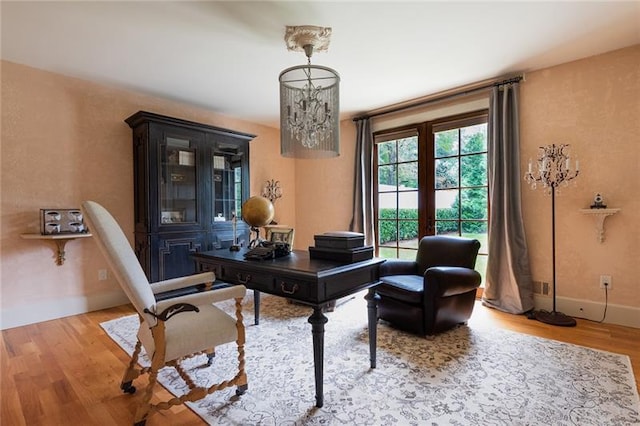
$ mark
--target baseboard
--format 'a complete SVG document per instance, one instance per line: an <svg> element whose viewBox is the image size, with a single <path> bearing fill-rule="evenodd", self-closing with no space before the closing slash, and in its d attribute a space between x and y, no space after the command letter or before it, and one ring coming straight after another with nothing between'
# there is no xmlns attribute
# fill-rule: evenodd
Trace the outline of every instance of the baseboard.
<svg viewBox="0 0 640 426"><path fill-rule="evenodd" d="M562 297L558 297L556 301L556 310L563 313L574 317L585 318L594 321L601 321L604 314L605 304L600 302L596 302ZM604 323L621 325L636 328L640 328L640 308L609 303L607 307L606 316L603 321ZM553 306L553 301L551 297L534 294L534 303L536 309L552 310Z"/></svg>
<svg viewBox="0 0 640 426"><path fill-rule="evenodd" d="M0 310L0 330L12 328L89 312L121 305L128 303L126 295L122 291L118 290L107 293L102 293L86 297L82 296L43 301L39 303L22 305Z"/></svg>

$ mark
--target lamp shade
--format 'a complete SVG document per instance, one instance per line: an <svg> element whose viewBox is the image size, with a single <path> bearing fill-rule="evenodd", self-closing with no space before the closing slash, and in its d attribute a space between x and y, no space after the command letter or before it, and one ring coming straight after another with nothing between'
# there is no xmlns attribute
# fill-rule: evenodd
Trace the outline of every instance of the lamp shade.
<svg viewBox="0 0 640 426"><path fill-rule="evenodd" d="M280 117L281 153L283 157L306 158L325 158L339 156L339 86L340 78L337 72L331 68L309 64L288 68L281 72L279 77L280 89Z"/></svg>

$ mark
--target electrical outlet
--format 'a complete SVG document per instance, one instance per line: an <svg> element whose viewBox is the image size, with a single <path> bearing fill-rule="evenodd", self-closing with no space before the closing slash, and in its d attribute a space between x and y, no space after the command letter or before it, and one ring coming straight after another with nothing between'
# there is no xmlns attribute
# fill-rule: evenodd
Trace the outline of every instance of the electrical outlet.
<svg viewBox="0 0 640 426"><path fill-rule="evenodd" d="M600 278L600 288L603 289L611 290L612 286L612 280L611 276L607 275L601 275Z"/></svg>
<svg viewBox="0 0 640 426"><path fill-rule="evenodd" d="M100 269L98 272L98 279L101 281L103 281L108 279L108 273L106 269Z"/></svg>

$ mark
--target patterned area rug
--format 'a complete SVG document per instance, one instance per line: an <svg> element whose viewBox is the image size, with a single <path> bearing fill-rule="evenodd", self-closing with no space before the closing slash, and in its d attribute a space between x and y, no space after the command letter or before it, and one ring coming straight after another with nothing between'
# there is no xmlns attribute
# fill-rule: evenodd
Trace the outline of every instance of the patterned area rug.
<svg viewBox="0 0 640 426"><path fill-rule="evenodd" d="M253 326L253 302L250 296L245 299L246 349L246 368L250 389L241 397L234 396L235 389L225 389L189 406L209 424L226 425L578 425L640 425L640 402L628 357L503 330L492 330L478 326L462 326L429 340L401 332L381 323L378 327L377 369L369 369L366 304L361 295L339 301L335 311L326 314L329 319L325 331L324 407L316 409L311 331L307 319L311 311L308 307L287 303L284 299L267 295L262 297L260 326ZM225 366L236 365L235 344L218 347L214 365L204 369L205 356L196 357L185 364L196 382L209 383L224 377ZM128 316L101 324L108 335L130 354L134 348L137 316ZM159 382L178 396L187 387L173 368L166 368L161 371ZM141 362L149 364L145 356Z"/></svg>

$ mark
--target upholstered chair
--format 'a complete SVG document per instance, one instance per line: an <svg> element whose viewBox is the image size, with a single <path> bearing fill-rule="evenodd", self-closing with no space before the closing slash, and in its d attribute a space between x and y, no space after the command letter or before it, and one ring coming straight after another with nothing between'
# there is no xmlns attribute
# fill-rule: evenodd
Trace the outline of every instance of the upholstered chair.
<svg viewBox="0 0 640 426"><path fill-rule="evenodd" d="M121 389L128 394L136 391L131 382L142 374L149 373L148 382L134 418L134 425L144 425L148 417L156 411L189 401L196 401L217 390L235 386L238 396L248 388L244 356L245 331L242 320L241 303L246 291L245 286L235 286L156 301L155 294L201 284L211 285L215 279L214 273L210 272L150 284L125 235L116 221L104 207L93 201L85 201L82 205L92 233L116 278L137 312L140 320L137 344L121 383ZM207 388L198 387L180 365L181 360L200 354L213 354L215 347L236 341L238 354L238 365L233 365L229 380L211 385ZM190 388L186 395L153 404L151 400L159 369L166 366L174 367ZM212 304L235 298L235 318ZM137 363L141 348L144 348L151 361L151 368L138 368ZM211 358L203 357L206 364Z"/></svg>
<svg viewBox="0 0 640 426"><path fill-rule="evenodd" d="M416 260L389 259L380 266L380 279L383 283L376 287L378 298L378 318L387 321L393 326L420 335L431 336L449 329L468 320L472 314L477 290L481 282L481 276L474 268L480 245L478 240L459 237L443 236L426 236L420 240Z"/></svg>

